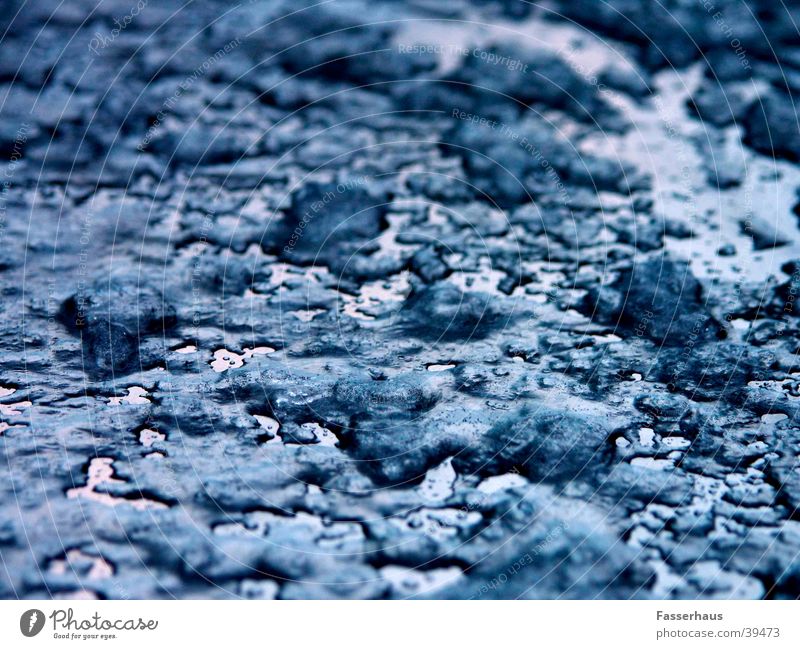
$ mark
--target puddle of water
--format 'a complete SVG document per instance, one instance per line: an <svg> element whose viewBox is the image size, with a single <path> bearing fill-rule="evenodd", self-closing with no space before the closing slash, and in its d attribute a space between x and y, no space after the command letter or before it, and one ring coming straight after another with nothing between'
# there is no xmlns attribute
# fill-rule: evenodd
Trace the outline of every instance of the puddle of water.
<svg viewBox="0 0 800 649"><path fill-rule="evenodd" d="M137 386L134 386L127 388L127 395L120 397L110 397L108 402L112 405L120 405L124 404L135 405L142 405L151 403L151 401L145 397L149 394L143 387Z"/></svg>
<svg viewBox="0 0 800 649"><path fill-rule="evenodd" d="M649 447L653 446L655 435L653 428L643 427L639 429L639 440L641 445Z"/></svg>
<svg viewBox="0 0 800 649"><path fill-rule="evenodd" d="M0 385L0 398L3 398L12 394L17 391L16 388L10 388Z"/></svg>
<svg viewBox="0 0 800 649"><path fill-rule="evenodd" d="M399 213L396 212L387 214L388 227L375 239L379 249L374 253L375 257L389 256L394 258L398 258L402 255L412 254L419 246L401 243L396 240L397 234L402 231L407 227L410 220L410 214L403 212ZM409 169L400 176L407 176ZM401 177L397 180L402 182Z"/></svg>
<svg viewBox="0 0 800 649"><path fill-rule="evenodd" d="M517 473L507 473L502 475L492 476L481 481L476 488L483 493L490 494L512 488L523 487L528 484L528 480Z"/></svg>
<svg viewBox="0 0 800 649"><path fill-rule="evenodd" d="M291 516L283 516L268 512L258 511L247 514L242 522L221 523L213 528L214 533L223 536L244 536L261 538L273 536L284 538L280 532L287 532L286 538L296 538L306 540L328 550L338 552L362 552L365 538L361 524L345 522L327 522L318 516L304 512L299 512Z"/></svg>
<svg viewBox="0 0 800 649"><path fill-rule="evenodd" d="M463 575L462 570L456 567L441 568L424 571L412 569L397 565L390 565L379 569L381 577L389 582L392 596L398 598L405 598L431 592L453 583Z"/></svg>
<svg viewBox="0 0 800 649"><path fill-rule="evenodd" d="M632 459L630 463L634 466L638 466L649 469L665 471L674 469L674 459L661 459L653 458L637 457Z"/></svg>
<svg viewBox="0 0 800 649"><path fill-rule="evenodd" d="M660 559L655 559L647 562L653 569L655 573L656 579L653 589L653 593L660 598L666 598L674 591L686 585L685 579L679 575L664 561Z"/></svg>
<svg viewBox="0 0 800 649"><path fill-rule="evenodd" d="M755 381L748 381L748 387L761 388L775 391L786 396L787 398L792 400L800 398L800 393L798 389L800 386L795 378L790 379ZM796 376L796 373L791 373L792 378Z"/></svg>
<svg viewBox="0 0 800 649"><path fill-rule="evenodd" d="M111 578L114 574L113 566L102 557L89 555L78 549L72 549L67 552L65 558L51 560L48 566L48 573L55 575L63 575L67 574L68 570L83 577L93 580Z"/></svg>
<svg viewBox="0 0 800 649"><path fill-rule="evenodd" d="M279 591L279 586L277 582L268 579L258 580L245 579L240 582L239 589L239 593L244 599L265 600L275 600Z"/></svg>
<svg viewBox="0 0 800 649"><path fill-rule="evenodd" d="M438 466L429 470L419 488L422 496L425 500L436 502L445 500L453 495L453 487L457 476L455 470L452 465L452 458L448 458Z"/></svg>
<svg viewBox="0 0 800 649"><path fill-rule="evenodd" d="M307 309L305 310L301 310L290 312L294 317L303 322L310 322L316 317L326 312L326 309Z"/></svg>
<svg viewBox="0 0 800 649"><path fill-rule="evenodd" d="M607 334L603 335L597 334L589 334L585 336L591 339L600 344L605 343L614 343L621 342L623 339L615 334ZM641 375L635 373L631 375L632 380L637 380L634 376L639 376L639 380L641 379Z"/></svg>
<svg viewBox="0 0 800 649"><path fill-rule="evenodd" d="M665 237L665 249L689 261L693 272L699 279L719 277L744 279L749 282L762 282L771 275L779 276L782 263L796 258L800 249L795 216L792 211L796 198L795 188L800 182L800 171L793 165L768 159L739 144L740 138L735 127L717 131L694 117L686 106L687 99L695 93L703 74L702 64L697 64L680 73L666 70L653 76L656 97L641 106L619 94L620 107L635 126L622 135L602 132L591 134L581 142L581 151L627 161L652 178L653 214L661 220L665 215L684 214L695 236L691 238ZM727 164L721 149L712 149L714 160L705 149L718 132L742 167L741 184L719 190L708 182L708 164ZM787 245L759 251L753 249L752 233L742 229L742 221L753 224L762 223L792 239ZM725 257L718 255L716 251L729 244L733 245L736 254Z"/></svg>
<svg viewBox="0 0 800 649"><path fill-rule="evenodd" d="M430 364L426 366L427 371L434 372L440 372L456 368L456 364L450 363L448 364Z"/></svg>
<svg viewBox="0 0 800 649"><path fill-rule="evenodd" d="M259 424L271 437L268 443L276 441L280 443L281 439L279 435L280 425L278 421L270 417L261 415L253 415L253 416Z"/></svg>
<svg viewBox="0 0 800 649"><path fill-rule="evenodd" d="M262 444L283 444L282 438L279 433L280 427L280 423L274 419L268 416L258 415L253 415L253 416L259 424L261 428L269 434L269 439Z"/></svg>
<svg viewBox="0 0 800 649"><path fill-rule="evenodd" d="M245 293L251 297L263 297L263 293L269 293L283 286L288 282L295 282L300 283L302 279L311 284L315 284L319 282L319 277L327 272L327 267L323 266L305 267L299 267L289 264L281 262L272 262L270 265L270 275L267 282L264 283L263 287L259 287L259 293L253 293L249 290Z"/></svg>
<svg viewBox="0 0 800 649"><path fill-rule="evenodd" d="M688 439L678 436L669 436L661 439L662 444L670 448L680 449L679 450L688 448L692 444Z"/></svg>
<svg viewBox="0 0 800 649"><path fill-rule="evenodd" d="M312 432L317 439L317 443L321 446L335 446L339 443L339 439L332 432L316 423L312 422L307 422L300 427Z"/></svg>
<svg viewBox="0 0 800 649"><path fill-rule="evenodd" d="M18 415L22 414L18 408L27 408L32 406L32 402L28 401L20 401L15 403L7 404L0 404L0 414L7 416L11 416Z"/></svg>
<svg viewBox="0 0 800 649"><path fill-rule="evenodd" d="M336 447L338 443L338 439L332 431L314 422L308 422L301 425L302 428L313 433L315 437L317 445L331 447ZM286 446L293 446L298 445L290 441Z"/></svg>
<svg viewBox="0 0 800 649"><path fill-rule="evenodd" d="M214 352L214 360L211 361L210 366L218 373L242 367L246 361L250 360L255 356L266 355L276 352L274 348L266 346L261 346L250 349L245 347L241 355L223 348Z"/></svg>
<svg viewBox="0 0 800 649"><path fill-rule="evenodd" d="M341 299L343 304L342 311L345 315L362 320L375 320L380 313L384 312L387 306L401 306L412 289L408 279L409 275L408 271L404 271L386 280L377 280L364 283L360 288L357 296L341 294Z"/></svg>
<svg viewBox="0 0 800 649"><path fill-rule="evenodd" d="M114 496L110 494L96 491L96 487L107 484L124 484L124 481L114 477L113 458L92 458L89 465L86 485L69 489L66 494L68 498L84 498L107 505L114 506L126 504L138 510L153 509L167 509L167 504L144 498L136 499L128 499Z"/></svg>
<svg viewBox="0 0 800 649"><path fill-rule="evenodd" d="M762 582L754 577L724 570L720 563L713 561L699 561L693 564L687 575L687 580L704 592L704 597L708 597L705 591L713 591L715 598L752 600L764 598L764 586Z"/></svg>
<svg viewBox="0 0 800 649"><path fill-rule="evenodd" d="M139 435L139 441L144 447L149 448L155 443L165 441L166 435L155 430L149 429L143 429Z"/></svg>
<svg viewBox="0 0 800 649"><path fill-rule="evenodd" d="M481 257L479 270L475 271L457 271L451 274L447 280L455 285L463 292L470 291L474 291L492 294L502 295L497 288L499 283L507 276L505 272L492 268L490 259Z"/></svg>
<svg viewBox="0 0 800 649"><path fill-rule="evenodd" d="M387 520L394 526L404 532L416 535L425 536L442 541L455 538L461 529L477 524L482 519L482 515L476 511L467 512L462 509L448 508L430 508L424 507L418 510L413 511L401 517L391 517Z"/></svg>
<svg viewBox="0 0 800 649"><path fill-rule="evenodd" d="M0 421L0 436L2 436L5 431L8 430L15 428L21 428L21 426L13 426L9 424L10 423L4 421Z"/></svg>

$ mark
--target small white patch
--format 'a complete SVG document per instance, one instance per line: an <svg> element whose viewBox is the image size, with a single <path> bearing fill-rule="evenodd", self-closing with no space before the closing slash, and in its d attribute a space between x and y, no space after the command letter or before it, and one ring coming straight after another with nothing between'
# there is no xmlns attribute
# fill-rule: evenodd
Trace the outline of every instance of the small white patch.
<svg viewBox="0 0 800 649"><path fill-rule="evenodd" d="M149 448L156 442L161 442L167 439L165 435L157 431L150 429L143 429L139 435L139 441L144 447Z"/></svg>
<svg viewBox="0 0 800 649"><path fill-rule="evenodd" d="M0 404L0 414L8 416L20 415L22 413L17 408L27 408L31 406L33 402L27 401L21 401L16 403L6 404Z"/></svg>
<svg viewBox="0 0 800 649"><path fill-rule="evenodd" d="M133 386L128 388L127 389L127 395L120 397L113 397L109 398L109 403L113 405L129 404L130 405L142 405L151 403L151 401L144 396L149 393L145 389L139 386Z"/></svg>
<svg viewBox="0 0 800 649"><path fill-rule="evenodd" d="M639 440L641 445L648 446L653 446L655 435L653 428L643 427L639 429Z"/></svg>
<svg viewBox="0 0 800 649"><path fill-rule="evenodd" d="M664 445L671 448L680 449L684 449L688 448L691 444L691 442L685 438L678 436L668 436L670 437L665 437L661 440Z"/></svg>
<svg viewBox="0 0 800 649"><path fill-rule="evenodd" d="M429 470L420 486L420 490L424 499L428 501L438 502L446 499L453 494L453 485L456 479L456 472L452 465L452 458L448 458L438 466Z"/></svg>
<svg viewBox="0 0 800 649"><path fill-rule="evenodd" d="M301 428L311 431L314 435L317 441L317 444L321 446L336 447L338 439L329 429L325 428L318 424L313 422L309 422L302 424ZM293 442L287 445L294 445Z"/></svg>
<svg viewBox="0 0 800 649"><path fill-rule="evenodd" d="M426 369L430 372L440 372L452 369L457 366L454 364L429 364Z"/></svg>
<svg viewBox="0 0 800 649"><path fill-rule="evenodd" d="M246 579L241 581L239 588L241 597L252 600L274 600L277 596L279 589L279 585L275 581L267 579L260 580Z"/></svg>
<svg viewBox="0 0 800 649"><path fill-rule="evenodd" d="M662 459L639 457L631 459L631 465L656 470L668 470L674 468L674 461L671 459Z"/></svg>
<svg viewBox="0 0 800 649"><path fill-rule="evenodd" d="M673 591L685 585L685 579L679 575L665 562L659 559L654 559L647 562L653 569L656 578L653 586L653 590L661 598L666 598Z"/></svg>
<svg viewBox="0 0 800 649"><path fill-rule="evenodd" d="M250 349L244 347L242 355L225 349L219 349L214 352L214 360L211 361L210 365L217 373L242 367L245 362L257 355L267 355L275 352L275 349L267 346L261 346Z"/></svg>
<svg viewBox="0 0 800 649"><path fill-rule="evenodd" d="M214 352L214 359L211 363L211 367L217 372L222 372L231 369L242 367L244 363L244 358L240 355L225 349L221 349Z"/></svg>
<svg viewBox="0 0 800 649"><path fill-rule="evenodd" d="M380 576L389 583L392 596L398 598L407 598L437 590L454 582L462 576L462 572L458 567L441 568L424 571L412 569L402 566L388 565L379 570Z"/></svg>
<svg viewBox="0 0 800 649"><path fill-rule="evenodd" d="M274 514L270 512L257 511L249 513L240 521L224 523L214 526L213 533L222 536L247 537L255 538L272 537L285 543L290 539L300 539L300 543L306 544L306 549L322 547L329 551L352 553L362 553L365 539L362 526L358 523L342 522L329 522L318 516L304 512L300 512L290 516Z"/></svg>
<svg viewBox="0 0 800 649"><path fill-rule="evenodd" d="M55 575L63 575L67 574L68 569L77 575L79 570L87 578L91 580L111 578L114 574L113 566L102 557L89 555L78 549L73 549L68 551L63 559L55 559L50 561L48 568L48 572ZM83 567L88 565L88 570Z"/></svg>
<svg viewBox="0 0 800 649"><path fill-rule="evenodd" d="M260 427L270 435L269 439L265 442L262 445L277 444L283 445L283 441L281 436L279 433L280 427L280 423L276 420L268 416L260 415L253 415Z"/></svg>
<svg viewBox="0 0 800 649"><path fill-rule="evenodd" d="M293 311L292 314L295 318L304 322L308 322L312 321L315 317L322 314L326 312L325 309L306 309L308 310L297 311Z"/></svg>
<svg viewBox="0 0 800 649"><path fill-rule="evenodd" d="M507 473L502 475L492 476L483 480L477 487L478 491L483 493L490 494L500 491L517 487L522 487L528 484L528 481L522 476L517 473Z"/></svg>
<svg viewBox="0 0 800 649"><path fill-rule="evenodd" d="M459 270L454 273L446 280L454 284L463 292L474 291L492 294L498 294L497 286L507 276L505 272L493 268L491 261L488 257L482 257L479 261L479 267L477 271L471 271Z"/></svg>
<svg viewBox="0 0 800 649"><path fill-rule="evenodd" d="M2 398L10 395L16 392L16 388L8 388L4 386L0 386L0 398Z"/></svg>
<svg viewBox="0 0 800 649"><path fill-rule="evenodd" d="M277 435L280 428L279 422L272 418L267 416L261 415L253 415L261 427L273 436Z"/></svg>
<svg viewBox="0 0 800 649"><path fill-rule="evenodd" d="M411 285L408 279L409 271L404 271L386 280L378 280L364 283L360 288L357 296L342 294L343 313L351 317L364 320L375 320L378 314L389 305L402 306L411 290Z"/></svg>
<svg viewBox="0 0 800 649"><path fill-rule="evenodd" d="M481 521L483 515L478 512L452 508L432 508L424 507L417 510L412 511L404 516L395 516L385 519L392 525L404 533L416 536L426 536L438 541L451 540L457 537L462 530L470 530Z"/></svg>
<svg viewBox="0 0 800 649"><path fill-rule="evenodd" d="M261 346L250 349L246 348L243 350L244 354L244 358L248 360L257 355L267 355L275 352L276 350L274 348L266 346Z"/></svg>
<svg viewBox="0 0 800 649"><path fill-rule="evenodd" d="M84 486L72 488L67 491L67 498L84 498L110 506L128 505L138 510L153 509L166 509L166 504L145 498L135 499L128 499L114 496L105 492L95 491L96 487L105 484L124 484L124 481L114 477L113 458L100 457L91 459L88 469L87 481Z"/></svg>

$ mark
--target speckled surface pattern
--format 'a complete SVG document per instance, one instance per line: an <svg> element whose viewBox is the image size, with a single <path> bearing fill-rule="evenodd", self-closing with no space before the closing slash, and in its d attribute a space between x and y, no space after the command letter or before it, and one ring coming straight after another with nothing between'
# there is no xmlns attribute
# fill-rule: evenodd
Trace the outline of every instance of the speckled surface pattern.
<svg viewBox="0 0 800 649"><path fill-rule="evenodd" d="M0 57L0 278L2 285L0 392L0 595L4 598L797 598L800 594L800 369L798 363L800 124L792 98L800 89L800 8L772 0L632 1L373 0L210 2L73 0L63 3L9 1L3 9Z"/></svg>

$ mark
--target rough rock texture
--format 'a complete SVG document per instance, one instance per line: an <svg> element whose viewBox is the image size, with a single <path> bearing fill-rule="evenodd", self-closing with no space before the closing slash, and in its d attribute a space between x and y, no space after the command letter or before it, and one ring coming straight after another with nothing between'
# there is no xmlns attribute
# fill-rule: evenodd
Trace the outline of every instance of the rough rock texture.
<svg viewBox="0 0 800 649"><path fill-rule="evenodd" d="M134 17L123 0L5 4L0 55L0 279L2 283L0 399L0 596L7 598L518 598L797 598L800 592L799 272L800 130L794 100L800 86L797 6L763 0L704 2L557 1L545 7L518 0L334 2L150 2Z"/></svg>

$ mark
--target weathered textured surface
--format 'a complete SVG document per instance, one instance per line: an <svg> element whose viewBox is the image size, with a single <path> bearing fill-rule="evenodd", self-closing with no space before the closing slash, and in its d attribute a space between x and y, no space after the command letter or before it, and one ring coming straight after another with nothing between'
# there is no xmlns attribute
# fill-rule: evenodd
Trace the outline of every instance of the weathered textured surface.
<svg viewBox="0 0 800 649"><path fill-rule="evenodd" d="M377 598L440 597L709 598L800 597L800 454L798 349L800 129L793 97L800 88L800 15L766 0L717 2L722 22L700 2L556 1L551 11L521 1L366 1L201 3L141 2L62 3L13 3L3 13L4 38L0 55L0 147L5 160L0 239L2 364L0 368L0 597L184 597Z"/></svg>

